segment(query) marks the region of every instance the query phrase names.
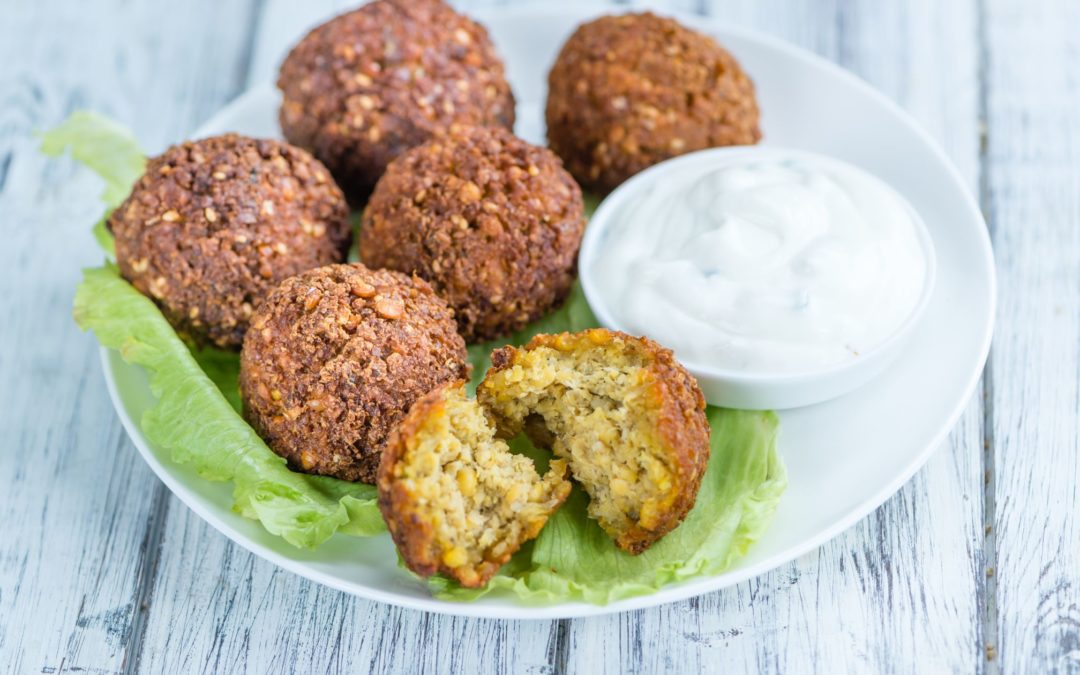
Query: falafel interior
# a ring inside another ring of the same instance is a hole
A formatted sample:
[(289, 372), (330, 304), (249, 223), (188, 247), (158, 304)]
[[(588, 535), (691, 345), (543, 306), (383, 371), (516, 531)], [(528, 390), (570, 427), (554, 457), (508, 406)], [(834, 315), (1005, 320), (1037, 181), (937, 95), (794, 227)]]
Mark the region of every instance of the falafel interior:
[(525, 542), (537, 536), (551, 515), (569, 495), (571, 487), (564, 477), (568, 467), (564, 460), (552, 460), (544, 477), (538, 474), (531, 459), (511, 452), (507, 443), (499, 438), (475, 399), (467, 399), (463, 382), (438, 388), (417, 402), (393, 435), (382, 457), (379, 475), (380, 508), (407, 567), (424, 577), (442, 571), (466, 587), (482, 587)]
[(524, 432), (538, 445), (550, 448), (557, 457), (569, 460), (571, 473), (590, 497), (588, 513), (623, 551), (637, 555), (677, 525), (692, 507), (708, 455), (708, 432), (686, 434), (685, 462), (680, 462), (668, 439), (663, 438), (661, 410), (657, 404), (654, 376), (649, 367), (650, 356), (606, 330), (591, 330), (584, 333), (545, 337), (551, 343), (514, 351), (510, 366), (500, 367), (506, 356), (495, 354), (496, 367), (489, 371), (476, 394), (506, 435)]

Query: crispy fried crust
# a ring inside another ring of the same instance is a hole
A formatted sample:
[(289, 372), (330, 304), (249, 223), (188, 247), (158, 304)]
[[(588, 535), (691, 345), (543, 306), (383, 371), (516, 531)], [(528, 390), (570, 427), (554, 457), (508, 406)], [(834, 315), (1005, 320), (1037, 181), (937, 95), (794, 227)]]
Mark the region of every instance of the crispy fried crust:
[[(382, 452), (377, 474), (378, 504), (384, 520), (395, 544), (407, 567), (419, 576), (428, 577), (440, 572), (449, 574), (453, 571), (441, 563), (441, 557), (435, 542), (435, 533), (431, 521), (418, 512), (415, 496), (403, 485), (396, 480), (400, 462), (429, 417), (438, 414), (444, 409), (447, 389), (465, 386), (463, 381), (441, 385), (416, 401), (406, 416), (393, 430)], [(484, 583), (497, 572), (498, 566), (486, 566), (473, 571), (484, 579)]]
[(467, 377), (470, 370), (463, 340), (457, 333), (451, 310), (423, 280), (387, 270), (370, 270), (358, 263), (320, 267), (284, 281), (256, 312), (241, 352), (240, 384), (246, 418), (276, 453), (286, 458), (294, 470), (374, 483), (380, 454), (390, 432), (416, 399), (442, 383)]
[(284, 143), (228, 134), (175, 145), (148, 162), (146, 172), (136, 183), (130, 196), (111, 215), (107, 224), (114, 236), (117, 262), (123, 276), (141, 292), (152, 298), (178, 333), (199, 344), (238, 350), (254, 310), (279, 282), (306, 269), (343, 261), (351, 238), (346, 201), (324, 166), (305, 151)]
[(552, 151), (522, 141), (499, 127), (475, 127), (432, 141), (408, 151), (391, 164), (377, 186), (364, 214), (360, 256), (367, 265), (415, 273), (428, 281), (454, 307), (459, 329), (468, 343), (481, 342), (512, 333), (544, 315), (566, 298), (576, 275), (576, 258), (585, 225), (582, 196), (580, 189)]
[(362, 205), (390, 161), (404, 151), (458, 125), (496, 125), (512, 129), (515, 103), (499, 58), (485, 29), (438, 0), (377, 0), (316, 27), (296, 45), (282, 64), (277, 85), (283, 93), (280, 121), (285, 137), (325, 162), (354, 205)]
[[(440, 573), (454, 578), (465, 587), (475, 588), (484, 586), (525, 542), (538, 536), (549, 516), (554, 513), (570, 494), (571, 484), (564, 480), (555, 493), (555, 500), (546, 514), (529, 522), (519, 541), (510, 542), (501, 555), (487, 555), (480, 563), (469, 566), (449, 566), (444, 561), (444, 552), (438, 544), (435, 529), (424, 505), (401, 479), (407, 453), (413, 450), (430, 419), (444, 413), (447, 395), (463, 395), (464, 380), (441, 385), (416, 401), (404, 419), (396, 426), (383, 450), (378, 472), (379, 508), (400, 554), (407, 567), (415, 573), (425, 577)], [(561, 478), (566, 472), (566, 465), (557, 466), (553, 461), (551, 469)]]
[(752, 83), (735, 59), (708, 36), (687, 29), (672, 19), (645, 13), (603, 17), (579, 27), (563, 47), (550, 74), (546, 113), (549, 144), (584, 188), (604, 194), (634, 174), (666, 158), (709, 147), (755, 143), (760, 139), (759, 114)]
[[(492, 374), (511, 368), (520, 361), (525, 353), (545, 346), (563, 352), (598, 349), (611, 350), (623, 349), (636, 351), (646, 362), (644, 384), (647, 388), (643, 413), (655, 423), (655, 434), (675, 471), (677, 481), (674, 500), (655, 526), (646, 529), (636, 525), (618, 534), (615, 544), (628, 553), (639, 554), (679, 524), (694, 505), (701, 480), (706, 468), (710, 449), (710, 430), (705, 414), (705, 399), (694, 378), (676, 361), (672, 352), (651, 340), (604, 329), (591, 329), (580, 333), (536, 336), (524, 348), (504, 347), (492, 353), (492, 367), (478, 391), (481, 402), (485, 400), (485, 388), (489, 387)], [(539, 445), (550, 445), (552, 438), (542, 429), (526, 420), (523, 428), (517, 428), (515, 422), (501, 417), (492, 406), (486, 406), (502, 432), (512, 435), (523, 430)]]

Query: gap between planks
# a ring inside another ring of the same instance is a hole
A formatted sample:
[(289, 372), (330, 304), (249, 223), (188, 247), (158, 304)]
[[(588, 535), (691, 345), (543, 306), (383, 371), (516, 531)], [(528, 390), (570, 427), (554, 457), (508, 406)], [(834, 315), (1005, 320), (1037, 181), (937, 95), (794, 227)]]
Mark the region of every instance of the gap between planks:
[[(982, 451), (983, 487), (982, 512), (984, 531), (981, 550), (982, 567), (976, 569), (976, 574), (982, 577), (975, 580), (977, 597), (976, 604), (980, 613), (979, 627), (983, 661), (979, 670), (995, 674), (1000, 672), (996, 643), (999, 627), (997, 561), (997, 538), (995, 529), (997, 500), (994, 435), (994, 380), (993, 363), (988, 353), (982, 381), (983, 411), (983, 446)], [(992, 212), (989, 147), (989, 70), (991, 58), (987, 23), (987, 0), (976, 0), (976, 34), (978, 74), (977, 87), (979, 151), (978, 202), (992, 239), (994, 231), (994, 216)]]
[(140, 552), (139, 571), (135, 589), (135, 599), (136, 605), (130, 630), (130, 635), (122, 662), (122, 670), (126, 675), (137, 673), (145, 631), (150, 601), (152, 597), (158, 569), (165, 522), (169, 510), (170, 491), (164, 484), (159, 482), (154, 491), (151, 511)]

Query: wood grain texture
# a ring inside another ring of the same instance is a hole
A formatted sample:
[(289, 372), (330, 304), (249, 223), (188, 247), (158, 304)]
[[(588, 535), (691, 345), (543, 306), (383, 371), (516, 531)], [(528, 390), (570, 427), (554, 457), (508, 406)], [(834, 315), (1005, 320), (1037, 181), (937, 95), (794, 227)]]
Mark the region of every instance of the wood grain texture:
[[(856, 72), (905, 107), (940, 141), (989, 212), (1002, 279), (998, 329), (984, 405), (973, 400), (945, 447), (904, 489), (866, 520), (820, 549), (757, 580), (686, 602), (612, 617), (557, 622), (501, 622), (426, 615), (359, 600), (293, 576), (231, 544), (171, 496), (142, 463), (120, 428), (107, 398), (93, 340), (74, 329), (68, 312), (78, 268), (100, 259), (87, 229), (99, 186), (68, 162), (41, 159), (29, 132), (57, 122), (74, 107), (92, 107), (128, 123), (152, 152), (182, 137), (249, 83), (272, 81), (280, 56), (306, 27), (355, 3), (342, 1), (241, 0), (174, 3), (51, 0), (0, 7), (0, 330), (0, 620), (0, 672), (525, 672), (1005, 672), (1080, 671), (1080, 559), (1078, 427), (1080, 404), (1080, 87), (1077, 83), (1080, 8), (1069, 0), (964, 0), (882, 3), (871, 0), (652, 0), (647, 7), (703, 12), (798, 43)], [(508, 4), (513, 0), (462, 0), (461, 8)]]
[(108, 401), (93, 337), (79, 333), (71, 320), (70, 307), (80, 268), (100, 263), (101, 257), (88, 228), (100, 210), (99, 184), (68, 160), (50, 161), (41, 156), (31, 132), (53, 126), (75, 108), (95, 108), (130, 125), (149, 148), (160, 149), (228, 99), (242, 82), (243, 41), (233, 39), (233, 27), (250, 19), (247, 3), (198, 2), (167, 8), (121, 2), (86, 3), (7, 3), (0, 24), (0, 295), (0, 439), (0, 652), (0, 671), (13, 673), (82, 670), (105, 673), (120, 670), (134, 641), (143, 586), (152, 579), (154, 536), (167, 492), (133, 451)]
[(547, 673), (554, 645), (553, 622), (504, 622), (452, 618), (399, 609), (358, 599), (316, 584), (278, 568), (232, 544), (180, 504), (170, 509), (139, 667), (140, 672), (162, 673), (199, 671), (242, 673), (336, 672), (476, 673), (491, 669), (500, 672)]
[[(815, 552), (752, 581), (687, 602), (628, 614), (574, 622), (569, 633), (568, 663), (570, 672), (606, 673), (722, 670), (734, 672), (969, 672), (984, 668), (977, 597), (982, 575), (982, 405), (977, 399), (969, 405), (948, 443), (909, 484), (866, 520)], [(821, 54), (860, 75), (909, 110), (944, 147), (975, 192), (979, 174), (977, 26), (975, 2), (776, 2), (714, 2), (705, 7), (716, 19), (769, 32)]]
[(991, 452), (994, 472), (988, 476), (996, 505), (993, 522), (996, 556), (991, 569), (996, 589), (990, 625), (997, 635), (994, 647), (1003, 672), (1080, 671), (1080, 445), (1077, 428), (1080, 417), (1080, 100), (1077, 56), (1080, 52), (1080, 7), (1077, 3), (1000, 1), (988, 3), (984, 25), (987, 134), (985, 193), (1000, 275), (999, 324), (990, 361), (993, 375)]

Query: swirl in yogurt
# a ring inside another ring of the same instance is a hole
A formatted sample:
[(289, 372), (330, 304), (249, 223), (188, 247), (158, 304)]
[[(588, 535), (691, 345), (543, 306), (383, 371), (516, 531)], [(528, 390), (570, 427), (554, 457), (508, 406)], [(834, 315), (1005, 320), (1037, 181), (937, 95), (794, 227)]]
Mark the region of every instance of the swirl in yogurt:
[(931, 250), (920, 237), (915, 212), (897, 193), (877, 178), (843, 162), (796, 155), (768, 159), (742, 160), (707, 168), (687, 167), (653, 180), (615, 211), (587, 274), (593, 290), (621, 329), (648, 336), (672, 348), (680, 359), (699, 365), (747, 372), (789, 374), (813, 371), (851, 361), (891, 338), (917, 307), (928, 279)]

